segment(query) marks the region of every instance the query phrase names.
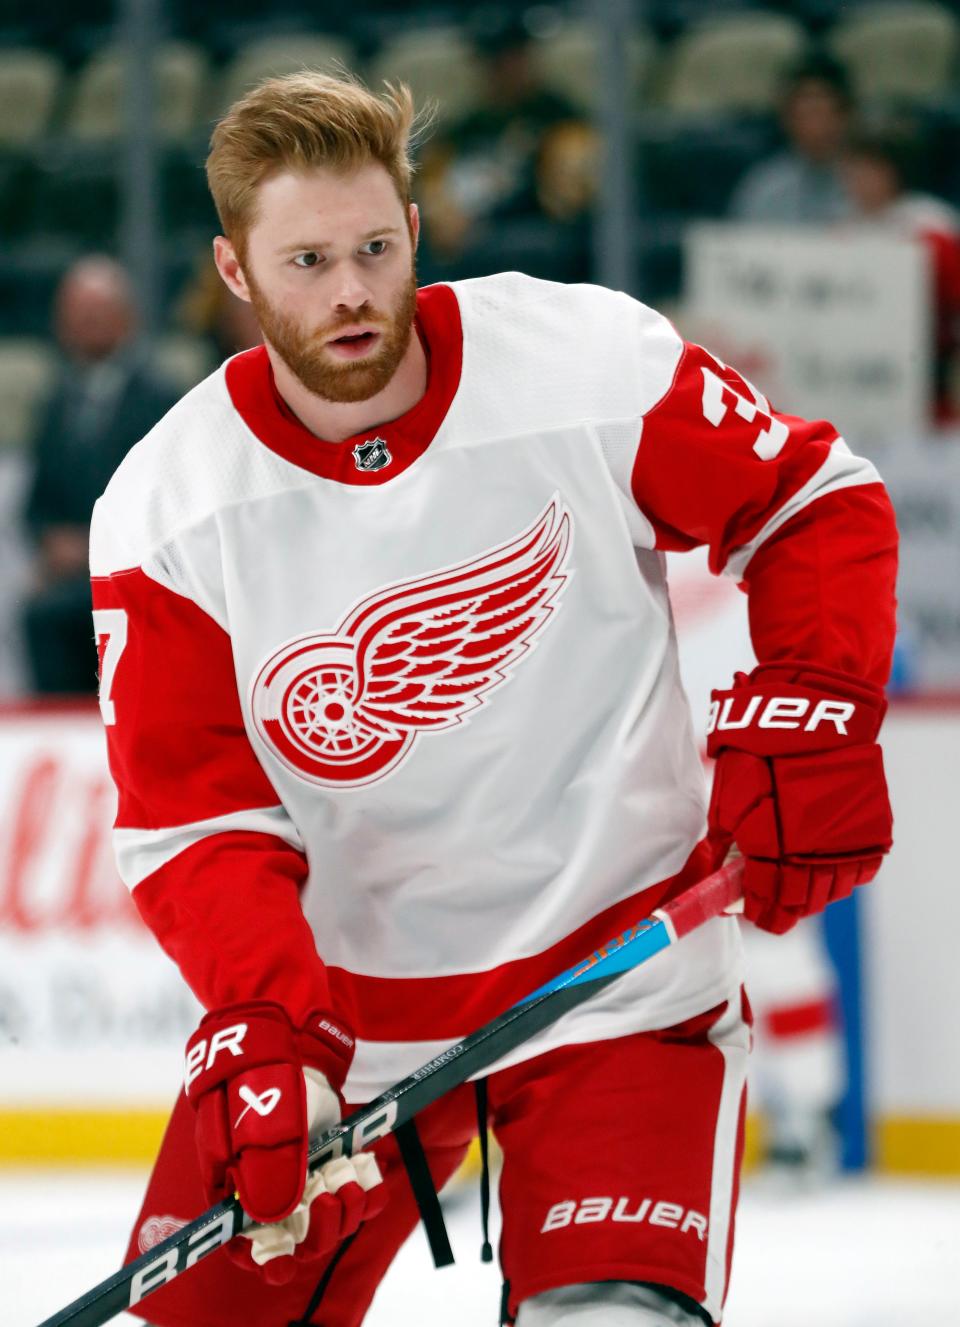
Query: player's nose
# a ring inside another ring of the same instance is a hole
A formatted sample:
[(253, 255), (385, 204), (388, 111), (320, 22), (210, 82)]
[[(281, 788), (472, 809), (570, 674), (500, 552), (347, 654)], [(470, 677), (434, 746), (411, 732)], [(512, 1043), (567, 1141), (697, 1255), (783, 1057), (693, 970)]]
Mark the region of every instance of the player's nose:
[(368, 302), (373, 303), (371, 290), (362, 273), (353, 264), (342, 264), (337, 273), (337, 279), (331, 292), (332, 305), (334, 309), (356, 309)]

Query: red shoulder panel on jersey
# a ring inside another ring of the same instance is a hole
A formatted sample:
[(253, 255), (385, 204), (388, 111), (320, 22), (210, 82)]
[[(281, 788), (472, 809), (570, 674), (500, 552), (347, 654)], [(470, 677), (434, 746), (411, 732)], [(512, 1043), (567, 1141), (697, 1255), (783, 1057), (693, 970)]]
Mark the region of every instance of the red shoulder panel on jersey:
[(812, 422), (775, 412), (750, 383), (700, 346), (686, 344), (669, 391), (645, 417), (632, 476), (632, 489), (636, 502), (655, 530), (657, 548), (684, 551), (703, 544), (709, 546), (711, 570), (721, 572), (732, 550), (749, 543), (776, 512), (821, 468), (838, 433), (827, 421)]
[(138, 568), (92, 579), (93, 595), (110, 766), (119, 794), (117, 827), (168, 828), (246, 809), (278, 805), (277, 795), (254, 754), (243, 725), (230, 640), (222, 628), (190, 600), (162, 586)]
[[(831, 424), (777, 413), (748, 381), (699, 346), (687, 344), (669, 391), (645, 419), (632, 477), (634, 498), (653, 526), (658, 548), (681, 550), (708, 545), (711, 570), (721, 572), (733, 551), (753, 541), (772, 517), (814, 477), (828, 459), (838, 436)], [(896, 523), (884, 486), (875, 482), (844, 486), (811, 498), (758, 547), (746, 567), (743, 584), (748, 593), (751, 636), (759, 662), (804, 658), (884, 685), (889, 673), (895, 630)]]

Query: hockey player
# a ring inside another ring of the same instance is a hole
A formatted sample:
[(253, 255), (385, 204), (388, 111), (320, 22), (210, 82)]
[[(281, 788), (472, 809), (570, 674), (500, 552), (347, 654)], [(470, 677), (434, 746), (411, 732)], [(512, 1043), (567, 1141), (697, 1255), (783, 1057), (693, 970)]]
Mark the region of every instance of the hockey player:
[[(307, 1135), (371, 1096), (716, 865), (735, 841), (745, 856), (746, 914), (775, 933), (873, 877), (890, 842), (890, 817), (877, 738), (893, 634), (894, 520), (878, 475), (827, 426), (777, 414), (748, 382), (626, 294), (505, 275), (417, 290), (413, 271), (419, 218), (410, 198), (410, 95), (401, 87), (376, 96), (349, 79), (306, 74), (265, 82), (235, 105), (215, 129), (207, 173), (224, 230), (214, 249), (224, 282), (257, 310), (265, 345), (234, 357), (182, 400), (126, 458), (97, 507), (91, 549), (103, 713), (118, 792), (117, 858), (139, 910), (208, 1012), (187, 1048), (185, 1091), (174, 1110), (129, 1252), (234, 1188), (260, 1226), (158, 1292), (144, 1308), (163, 1327), (354, 1327), (418, 1213), (393, 1136), (304, 1182)], [(454, 1170), (487, 1113), (502, 1150), (504, 1313), (525, 1327), (556, 1323), (635, 1327), (720, 1321), (732, 1251), (748, 1034), (736, 921), (718, 918), (561, 1020), (487, 1073), (481, 1092), (464, 1085), (421, 1114), (418, 1135), (438, 1187)], [(697, 547), (748, 588), (757, 669), (716, 694), (711, 750), (719, 757), (708, 826), (701, 767), (678, 674), (661, 550)]]

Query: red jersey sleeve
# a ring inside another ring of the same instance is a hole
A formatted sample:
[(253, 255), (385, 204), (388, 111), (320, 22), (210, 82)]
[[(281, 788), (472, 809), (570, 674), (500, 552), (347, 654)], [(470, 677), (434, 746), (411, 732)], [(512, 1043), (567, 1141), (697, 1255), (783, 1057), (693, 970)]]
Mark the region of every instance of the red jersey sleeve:
[(633, 498), (651, 526), (656, 548), (681, 551), (706, 544), (712, 571), (733, 573), (748, 593), (752, 645), (761, 664), (788, 659), (815, 662), (883, 684), (889, 672), (895, 629), (896, 528), (891, 504), (872, 464), (852, 454), (831, 424), (778, 413), (750, 382), (698, 345), (685, 344), (670, 389), (645, 416), (631, 480)]
[(150, 578), (140, 567), (93, 578), (94, 621), (100, 659), (100, 703), (106, 729), (109, 762), (118, 793), (115, 845), (119, 869), (142, 916), (205, 1008), (258, 998), (279, 1001), (298, 1019), (329, 1003), (327, 976), (298, 899), (308, 869), (300, 839), (251, 747), (243, 723), (229, 636), (199, 605)]

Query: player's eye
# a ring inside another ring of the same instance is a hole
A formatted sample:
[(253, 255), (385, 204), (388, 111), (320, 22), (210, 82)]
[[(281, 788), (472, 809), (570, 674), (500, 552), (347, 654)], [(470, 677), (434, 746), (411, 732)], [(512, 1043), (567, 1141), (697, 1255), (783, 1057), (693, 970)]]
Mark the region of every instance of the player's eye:
[(296, 255), (293, 259), (294, 265), (303, 268), (311, 268), (316, 266), (320, 263), (321, 259), (320, 255), (315, 251), (309, 251)]
[(362, 246), (361, 252), (365, 253), (371, 256), (379, 256), (383, 254), (387, 247), (387, 241), (380, 239), (370, 241)]

